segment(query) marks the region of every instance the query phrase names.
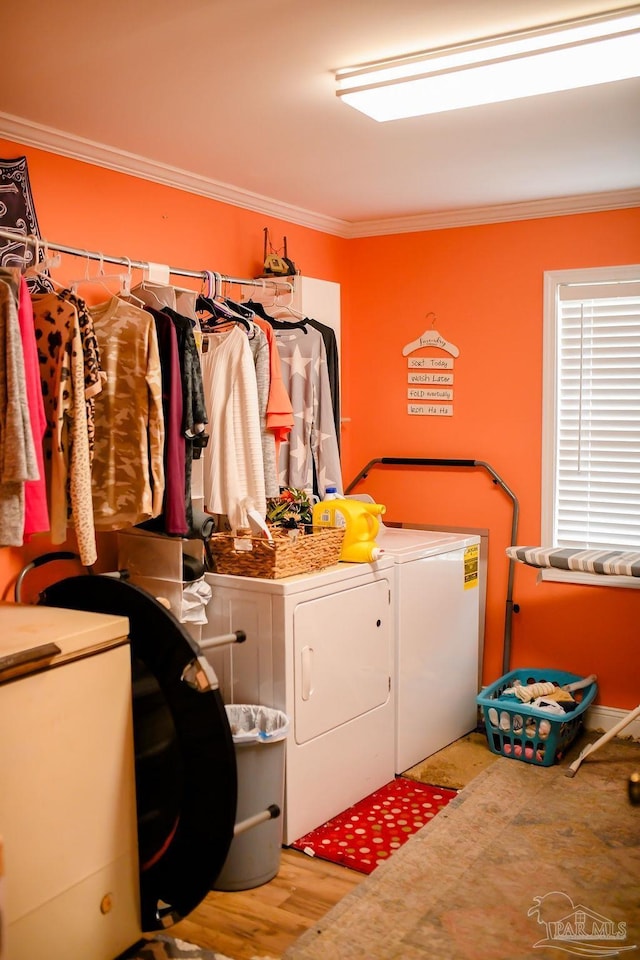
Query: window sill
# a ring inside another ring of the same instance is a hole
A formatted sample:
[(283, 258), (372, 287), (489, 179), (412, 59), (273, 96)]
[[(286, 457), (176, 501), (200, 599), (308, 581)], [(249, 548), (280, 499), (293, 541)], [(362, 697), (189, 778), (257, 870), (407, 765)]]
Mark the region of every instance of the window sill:
[(640, 577), (618, 575), (594, 574), (577, 571), (569, 571), (549, 568), (539, 570), (539, 580), (594, 586), (640, 589)]

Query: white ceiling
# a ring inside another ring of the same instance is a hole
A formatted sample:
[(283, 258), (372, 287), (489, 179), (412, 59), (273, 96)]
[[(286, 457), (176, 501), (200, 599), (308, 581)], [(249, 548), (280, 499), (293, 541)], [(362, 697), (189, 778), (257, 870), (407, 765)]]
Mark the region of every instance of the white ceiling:
[(379, 125), (336, 99), (333, 71), (338, 68), (617, 8), (625, 4), (611, 0), (393, 0), (102, 0), (29, 0), (24, 19), (11, 4), (15, 33), (12, 44), (4, 43), (0, 65), (0, 135), (147, 174), (156, 179), (185, 184), (189, 189), (348, 235), (387, 231), (383, 223), (409, 228), (438, 216), (445, 223), (466, 211), (550, 201), (560, 210), (564, 199), (621, 192), (621, 206), (640, 200), (640, 79)]

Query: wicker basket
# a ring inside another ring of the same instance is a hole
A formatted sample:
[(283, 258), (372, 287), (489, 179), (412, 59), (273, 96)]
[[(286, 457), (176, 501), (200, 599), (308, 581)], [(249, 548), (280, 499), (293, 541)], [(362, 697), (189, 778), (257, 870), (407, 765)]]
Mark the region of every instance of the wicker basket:
[(269, 579), (278, 579), (298, 574), (313, 572), (339, 562), (345, 528), (317, 527), (309, 526), (297, 531), (296, 537), (289, 536), (289, 531), (278, 528), (272, 528), (273, 541), (245, 536), (237, 537), (231, 534), (213, 534), (208, 542), (215, 573)]

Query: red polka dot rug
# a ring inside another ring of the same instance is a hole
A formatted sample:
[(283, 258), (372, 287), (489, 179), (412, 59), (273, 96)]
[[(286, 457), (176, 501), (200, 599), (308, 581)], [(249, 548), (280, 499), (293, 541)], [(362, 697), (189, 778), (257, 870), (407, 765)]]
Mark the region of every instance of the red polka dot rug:
[(415, 833), (431, 821), (456, 795), (457, 791), (435, 787), (402, 777), (398, 777), (334, 818), (294, 842), (293, 848), (369, 875), (380, 863), (387, 859)]

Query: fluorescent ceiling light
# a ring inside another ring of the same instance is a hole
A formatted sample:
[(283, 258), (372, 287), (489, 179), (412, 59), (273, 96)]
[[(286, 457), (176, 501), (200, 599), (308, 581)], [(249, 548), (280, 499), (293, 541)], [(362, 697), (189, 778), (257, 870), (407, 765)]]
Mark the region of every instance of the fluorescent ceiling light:
[(606, 83), (640, 76), (640, 5), (608, 14), (575, 20), (544, 28), (424, 52), (404, 57), (337, 71), (337, 96), (351, 106), (378, 121), (399, 119)]

